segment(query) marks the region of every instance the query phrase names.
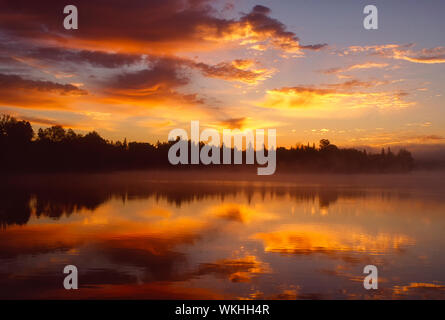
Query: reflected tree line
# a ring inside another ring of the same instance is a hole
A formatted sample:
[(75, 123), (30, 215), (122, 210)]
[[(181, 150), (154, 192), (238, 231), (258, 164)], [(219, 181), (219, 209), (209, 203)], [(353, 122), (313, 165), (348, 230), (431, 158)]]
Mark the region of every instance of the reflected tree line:
[[(148, 143), (120, 141), (111, 141), (103, 139), (95, 130), (84, 135), (77, 133), (71, 129), (65, 129), (61, 126), (54, 126), (44, 129), (40, 128), (36, 134), (30, 123), (4, 114), (0, 119), (0, 170), (4, 172), (39, 172), (56, 171), (60, 172), (118, 170), (157, 168), (182, 169), (186, 168), (209, 167), (202, 165), (192, 165), (172, 166), (168, 161), (168, 151), (173, 141), (166, 142)], [(414, 159), (409, 151), (402, 149), (395, 154), (389, 149), (382, 149), (381, 153), (369, 153), (365, 150), (339, 148), (331, 143), (326, 139), (322, 139), (318, 147), (311, 145), (299, 145), (289, 148), (277, 148), (277, 170), (300, 172), (406, 172), (414, 169)], [(244, 165), (252, 170), (253, 166)]]
[(341, 199), (365, 198), (369, 195), (366, 191), (353, 189), (337, 189), (318, 187), (288, 187), (282, 186), (248, 185), (199, 183), (191, 184), (185, 181), (173, 183), (136, 179), (130, 176), (125, 178), (110, 174), (103, 174), (93, 175), (89, 174), (75, 175), (51, 174), (52, 175), (16, 176), (6, 176), (0, 188), (0, 229), (12, 225), (26, 225), (31, 216), (52, 218), (56, 220), (64, 216), (68, 217), (76, 212), (88, 210), (92, 211), (113, 198), (124, 202), (140, 199), (153, 199), (157, 202), (164, 201), (171, 205), (179, 208), (183, 205), (208, 199), (214, 199), (223, 202), (229, 197), (243, 195), (249, 204), (253, 202), (254, 197), (260, 197), (264, 201), (271, 199), (289, 198), (298, 203), (305, 202), (317, 203), (322, 208), (326, 208)]

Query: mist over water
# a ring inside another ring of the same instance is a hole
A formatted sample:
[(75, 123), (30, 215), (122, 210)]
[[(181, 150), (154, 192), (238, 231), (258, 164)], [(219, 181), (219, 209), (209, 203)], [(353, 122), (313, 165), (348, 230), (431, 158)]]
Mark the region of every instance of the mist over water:
[[(295, 175), (259, 177), (254, 174), (213, 172), (132, 172), (126, 173), (70, 175), (27, 175), (8, 177), (0, 190), (0, 297), (5, 299), (24, 298), (140, 298), (163, 299), (332, 299), (357, 299), (374, 298), (403, 299), (422, 298), (445, 299), (445, 240), (442, 235), (445, 225), (444, 173), (416, 173), (408, 175)], [(69, 264), (77, 266), (79, 273), (79, 290), (63, 290), (63, 267)], [(363, 289), (363, 267), (371, 263), (379, 268), (379, 290)]]

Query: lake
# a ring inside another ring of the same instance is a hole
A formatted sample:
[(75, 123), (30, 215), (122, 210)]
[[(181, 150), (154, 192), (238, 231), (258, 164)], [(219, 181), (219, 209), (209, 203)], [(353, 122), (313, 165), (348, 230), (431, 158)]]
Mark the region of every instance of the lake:
[[(402, 175), (291, 175), (260, 178), (239, 173), (171, 172), (132, 172), (126, 173), (69, 175), (24, 175), (4, 178), (0, 191), (0, 299), (88, 298), (191, 299), (445, 299), (445, 175), (441, 173), (418, 173)], [(66, 265), (75, 265), (78, 270), (79, 290), (65, 290), (63, 269)], [(363, 284), (365, 265), (375, 265), (378, 269), (378, 290), (365, 290)]]

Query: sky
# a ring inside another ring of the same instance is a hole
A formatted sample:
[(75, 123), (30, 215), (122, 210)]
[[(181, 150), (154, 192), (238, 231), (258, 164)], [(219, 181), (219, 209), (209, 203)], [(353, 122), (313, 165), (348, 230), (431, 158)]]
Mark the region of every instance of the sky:
[[(95, 130), (108, 140), (150, 141), (166, 141), (169, 131), (175, 128), (190, 130), (190, 120), (199, 120), (201, 128), (232, 129), (277, 129), (277, 145), (287, 147), (327, 138), (339, 146), (445, 146), (444, 84), (445, 80), (445, 21), (442, 17), (445, 7), (445, 2), (438, 0), (399, 0), (383, 1), (329, 0), (299, 1), (201, 0), (69, 1), (79, 9), (78, 30), (66, 30), (63, 26), (65, 3), (57, 0), (31, 1), (16, 0), (12, 1), (0, 0), (0, 112), (30, 121), (35, 129), (59, 124), (83, 133)], [(378, 8), (378, 30), (366, 30), (363, 26), (363, 8), (371, 3)]]

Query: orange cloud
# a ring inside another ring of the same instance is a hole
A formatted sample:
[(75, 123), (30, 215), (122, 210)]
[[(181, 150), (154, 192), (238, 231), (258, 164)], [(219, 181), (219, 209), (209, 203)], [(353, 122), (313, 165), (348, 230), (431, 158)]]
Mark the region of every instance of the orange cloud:
[(401, 59), (416, 63), (432, 64), (436, 64), (445, 63), (445, 47), (435, 47), (437, 48), (423, 49), (419, 52), (411, 52), (395, 51), (394, 58)]
[[(272, 90), (268, 90), (265, 98), (259, 105), (268, 108), (274, 108), (288, 110), (322, 110), (328, 112), (338, 112), (339, 108), (352, 110), (373, 107), (381, 109), (392, 108), (403, 108), (413, 104), (404, 100), (408, 93), (397, 91), (392, 92), (374, 91), (362, 91), (385, 83), (380, 81), (371, 81), (365, 82), (357, 80), (350, 80), (342, 83), (326, 84), (320, 87), (309, 87), (305, 86), (287, 87)], [(362, 88), (359, 92), (357, 88)]]
[(17, 75), (12, 75), (0, 74), (0, 85), (2, 89), (15, 90), (25, 90), (45, 92), (56, 93), (62, 95), (83, 95), (87, 94), (87, 92), (71, 84), (61, 84), (48, 81), (36, 80), (25, 79)]
[(243, 82), (249, 84), (255, 84), (268, 78), (270, 78), (274, 70), (270, 70), (257, 68), (251, 68), (256, 62), (252, 60), (244, 59), (246, 60), (239, 59), (231, 62), (223, 62), (216, 65), (212, 66), (202, 63), (196, 63), (192, 65), (201, 71), (204, 75), (208, 77), (219, 78), (226, 80)]
[(242, 117), (238, 118), (232, 118), (220, 121), (219, 124), (221, 127), (231, 129), (243, 129), (246, 123), (247, 119), (246, 117)]
[(426, 48), (419, 51), (413, 51), (412, 48), (416, 45), (412, 44), (399, 45), (395, 44), (386, 44), (388, 45), (365, 46), (352, 46), (343, 51), (339, 52), (341, 56), (360, 53), (366, 53), (399, 60), (409, 61), (414, 63), (435, 64), (445, 63), (445, 47)]
[(86, 95), (87, 91), (79, 88), (71, 84), (62, 84), (50, 81), (26, 79), (20, 76), (11, 74), (0, 74), (0, 102), (5, 105), (18, 106), (28, 108), (57, 109), (64, 108), (64, 104), (71, 101), (67, 98)]
[(227, 29), (223, 31), (224, 39), (232, 41), (235, 40), (240, 40), (242, 44), (247, 44), (253, 49), (263, 50), (269, 47), (292, 53), (297, 53), (301, 54), (301, 50), (312, 50), (316, 51), (325, 48), (328, 44), (301, 45), (300, 40), (293, 32), (287, 31), (285, 26), (277, 20), (269, 17), (271, 10), (264, 6), (256, 5), (251, 12), (242, 16), (239, 21), (236, 21), (230, 24)]

